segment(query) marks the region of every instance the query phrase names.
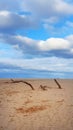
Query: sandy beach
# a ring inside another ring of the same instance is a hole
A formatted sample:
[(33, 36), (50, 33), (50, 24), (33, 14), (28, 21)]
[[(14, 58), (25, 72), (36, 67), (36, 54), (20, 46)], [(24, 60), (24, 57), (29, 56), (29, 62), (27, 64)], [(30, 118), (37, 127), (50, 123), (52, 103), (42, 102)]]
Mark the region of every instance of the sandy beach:
[[(55, 79), (13, 79), (13, 81), (10, 79), (0, 79), (0, 130), (73, 130), (73, 80), (68, 80), (57, 79), (58, 83), (61, 85), (62, 89), (60, 89), (54, 80)], [(34, 91), (28, 84), (24, 83), (25, 82), (26, 82), (32, 85), (34, 89)], [(18, 80), (25, 81), (23, 82), (12, 82), (15, 81), (20, 81)]]

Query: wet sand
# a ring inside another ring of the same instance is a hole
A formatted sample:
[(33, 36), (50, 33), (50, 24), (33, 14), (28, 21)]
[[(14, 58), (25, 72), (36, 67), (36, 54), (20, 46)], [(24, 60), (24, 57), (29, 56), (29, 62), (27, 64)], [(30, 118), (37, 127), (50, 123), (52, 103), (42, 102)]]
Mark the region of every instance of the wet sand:
[[(53, 79), (14, 79), (14, 81), (21, 80), (25, 81), (32, 85), (34, 87), (34, 91), (30, 86), (31, 85), (26, 84), (23, 82), (19, 82), (13, 83), (11, 79), (0, 79), (0, 130), (73, 130), (73, 80), (63, 80), (59, 79), (57, 80), (60, 85), (61, 85), (62, 89), (59, 89), (58, 85), (56, 83)], [(40, 87), (41, 84), (43, 88)], [(43, 89), (44, 88), (46, 89)]]

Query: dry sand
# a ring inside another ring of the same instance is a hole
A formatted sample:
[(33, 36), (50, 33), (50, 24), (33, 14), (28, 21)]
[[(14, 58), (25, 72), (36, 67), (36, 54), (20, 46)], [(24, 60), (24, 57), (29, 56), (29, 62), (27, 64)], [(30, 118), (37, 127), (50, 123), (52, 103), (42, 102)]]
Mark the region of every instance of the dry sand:
[[(58, 81), (62, 87), (62, 89), (59, 89), (57, 85), (53, 79), (28, 79), (22, 79), (25, 81), (32, 84), (35, 90), (32, 90), (30, 86), (26, 84), (21, 82), (19, 83), (12, 83), (12, 81), (10, 79), (6, 80), (5, 79), (1, 79), (0, 82), (0, 130), (73, 130), (73, 80), (62, 80), (58, 79)], [(45, 85), (47, 86), (46, 90), (41, 89), (40, 86), (41, 85)]]

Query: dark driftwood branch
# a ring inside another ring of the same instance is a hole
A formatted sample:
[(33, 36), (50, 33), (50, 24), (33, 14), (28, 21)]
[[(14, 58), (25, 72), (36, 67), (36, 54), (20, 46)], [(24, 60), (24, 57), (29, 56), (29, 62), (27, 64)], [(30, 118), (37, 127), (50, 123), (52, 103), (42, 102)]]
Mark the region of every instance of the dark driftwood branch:
[(11, 78), (12, 83), (17, 83), (22, 82), (30, 86), (33, 91), (34, 89), (34, 87), (29, 83), (25, 81), (21, 80), (16, 81), (12, 79)]
[(42, 90), (48, 90), (46, 88), (48, 87), (46, 86), (40, 85), (40, 86)]
[(55, 83), (58, 85), (59, 89), (62, 89), (61, 85), (60, 85), (56, 79), (54, 79)]

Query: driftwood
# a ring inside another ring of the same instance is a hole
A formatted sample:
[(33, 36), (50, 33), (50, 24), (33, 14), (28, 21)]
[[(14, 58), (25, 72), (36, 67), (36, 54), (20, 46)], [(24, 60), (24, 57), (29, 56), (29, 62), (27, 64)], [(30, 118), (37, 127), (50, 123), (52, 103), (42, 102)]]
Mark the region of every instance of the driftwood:
[(48, 87), (46, 86), (40, 85), (40, 86), (42, 90), (48, 90), (46, 88)]
[(55, 83), (58, 85), (59, 89), (62, 89), (61, 85), (60, 85), (56, 79), (54, 79)]
[(26, 84), (30, 86), (33, 91), (34, 89), (34, 87), (29, 83), (25, 81), (21, 80), (16, 80), (18, 81), (11, 79), (12, 83), (17, 83), (21, 82)]
[[(17, 83), (21, 82), (26, 84), (30, 86), (33, 91), (34, 89), (34, 87), (29, 83), (23, 80), (15, 80), (11, 79), (12, 82), (10, 83)], [(58, 79), (54, 79), (55, 82), (59, 88), (59, 89), (63, 89), (62, 88), (58, 81), (56, 80)], [(48, 87), (43, 85), (40, 85), (40, 88), (43, 90), (48, 90), (46, 89), (50, 87)], [(7, 80), (5, 83), (9, 83)]]

